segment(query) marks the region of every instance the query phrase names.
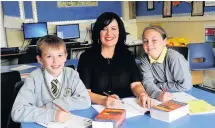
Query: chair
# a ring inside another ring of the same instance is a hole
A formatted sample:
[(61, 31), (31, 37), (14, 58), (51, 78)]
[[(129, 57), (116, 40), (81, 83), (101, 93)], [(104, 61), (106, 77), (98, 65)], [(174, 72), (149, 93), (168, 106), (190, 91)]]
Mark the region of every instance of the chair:
[[(12, 71), (10, 72), (1, 73), (1, 97), (2, 102), (1, 115), (1, 127), (4, 128), (12, 128), (20, 127), (20, 125), (19, 123), (11, 122), (8, 120), (11, 118), (11, 111), (14, 100), (14, 90), (15, 84), (19, 81), (21, 81), (21, 77), (19, 72), (17, 71)], [(9, 127), (9, 125), (11, 126), (13, 127)], [(10, 124), (8, 123), (10, 122)]]
[(189, 54), (188, 58), (189, 62), (189, 67), (190, 65), (191, 70), (215, 70), (215, 58), (213, 49), (211, 45), (212, 44), (206, 43), (190, 43), (192, 44), (188, 44), (189, 51), (188, 54)]
[(188, 55), (188, 48), (186, 47), (173, 46), (169, 46), (171, 47), (167, 47), (176, 51), (177, 51), (184, 56), (187, 61)]
[[(14, 102), (17, 95), (21, 87), (23, 86), (24, 82), (25, 81), (20, 81), (16, 83), (14, 87), (13, 96), (13, 102)], [(7, 126), (7, 128), (16, 128), (17, 126), (17, 128), (21, 125), (18, 123), (13, 122), (12, 118), (10, 117), (12, 116), (9, 116)]]
[(73, 65), (68, 65), (65, 67), (69, 67), (75, 70), (75, 66)]
[[(190, 68), (192, 71), (196, 71), (211, 70), (215, 70), (215, 58), (213, 49), (210, 43), (193, 43), (188, 45), (189, 50), (188, 55), (188, 59)], [(203, 87), (205, 88), (212, 89), (214, 89), (210, 87), (206, 85), (205, 85), (201, 82), (202, 83), (198, 83), (198, 85)]]

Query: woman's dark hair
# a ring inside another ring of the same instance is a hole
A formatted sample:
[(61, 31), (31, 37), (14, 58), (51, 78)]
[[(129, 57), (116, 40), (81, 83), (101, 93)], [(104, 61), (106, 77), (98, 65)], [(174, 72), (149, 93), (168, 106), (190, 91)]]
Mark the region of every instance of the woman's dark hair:
[(93, 46), (96, 46), (101, 47), (100, 32), (103, 28), (107, 26), (114, 20), (116, 20), (118, 24), (119, 32), (119, 36), (118, 41), (116, 45), (116, 49), (119, 48), (125, 47), (126, 35), (126, 33), (124, 25), (122, 21), (118, 15), (112, 12), (106, 12), (102, 14), (97, 18), (97, 19), (95, 23), (93, 28), (92, 35)]

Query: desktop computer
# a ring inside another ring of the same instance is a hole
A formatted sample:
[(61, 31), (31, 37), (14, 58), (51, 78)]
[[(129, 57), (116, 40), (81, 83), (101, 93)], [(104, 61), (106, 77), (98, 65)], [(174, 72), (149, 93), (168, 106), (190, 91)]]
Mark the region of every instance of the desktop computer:
[(68, 24), (66, 25), (58, 25), (56, 26), (57, 36), (64, 40), (65, 44), (66, 42), (66, 47), (69, 48), (78, 47), (80, 46), (80, 42), (75, 41), (75, 39), (80, 38), (80, 35), (79, 24)]
[(23, 27), (24, 39), (31, 39), (30, 45), (36, 45), (38, 39), (41, 37), (48, 35), (47, 24), (46, 22), (40, 22), (36, 23), (23, 23)]

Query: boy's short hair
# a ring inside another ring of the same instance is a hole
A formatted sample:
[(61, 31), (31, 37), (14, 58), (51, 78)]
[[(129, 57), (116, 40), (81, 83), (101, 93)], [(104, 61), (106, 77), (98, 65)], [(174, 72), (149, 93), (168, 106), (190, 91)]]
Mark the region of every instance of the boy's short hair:
[(143, 35), (142, 36), (144, 35), (145, 31), (150, 30), (151, 29), (156, 31), (161, 34), (162, 38), (165, 39), (167, 38), (167, 34), (163, 28), (159, 26), (157, 26), (153, 25), (155, 26), (150, 26), (145, 28), (143, 31)]
[(42, 55), (42, 47), (46, 46), (54, 48), (59, 48), (60, 46), (64, 46), (65, 50), (65, 53), (67, 53), (66, 46), (63, 40), (57, 36), (55, 35), (47, 35), (43, 37), (38, 40), (37, 43), (36, 50), (38, 56), (39, 54), (40, 58)]

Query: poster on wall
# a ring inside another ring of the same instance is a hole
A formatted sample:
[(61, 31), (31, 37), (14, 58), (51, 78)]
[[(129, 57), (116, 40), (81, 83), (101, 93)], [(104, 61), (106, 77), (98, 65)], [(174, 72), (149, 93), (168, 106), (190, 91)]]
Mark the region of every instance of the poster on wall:
[(193, 1), (192, 4), (192, 11), (191, 16), (203, 16), (204, 14), (204, 2), (202, 1)]
[(172, 2), (170, 1), (164, 1), (163, 4), (163, 18), (170, 17), (172, 17)]
[(210, 43), (215, 43), (215, 26), (207, 26), (209, 27), (205, 27), (205, 42)]
[(215, 6), (215, 1), (205, 1), (205, 6)]
[(58, 1), (57, 4), (58, 7), (77, 7), (92, 6), (98, 6), (98, 1)]

